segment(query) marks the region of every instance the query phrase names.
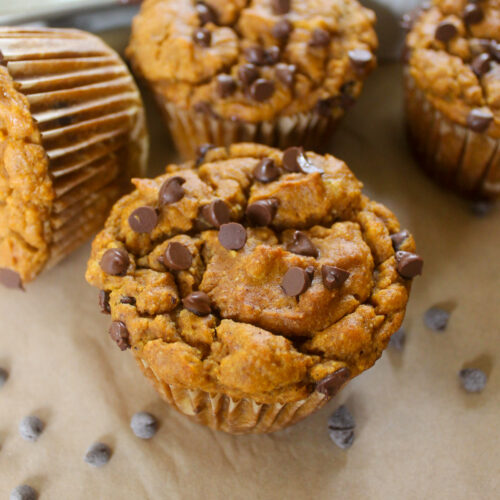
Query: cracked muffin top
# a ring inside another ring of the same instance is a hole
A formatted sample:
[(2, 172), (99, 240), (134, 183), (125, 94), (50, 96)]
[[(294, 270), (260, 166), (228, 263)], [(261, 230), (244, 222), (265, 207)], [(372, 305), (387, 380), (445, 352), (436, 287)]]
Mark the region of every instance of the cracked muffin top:
[(445, 114), (451, 119), (477, 132), (484, 132), (495, 138), (500, 137), (500, 0), (469, 1), (465, 0), (433, 0), (428, 7), (404, 18), (404, 24), (411, 30), (407, 37), (407, 42), (410, 72), (420, 89), (424, 91), (435, 107)]
[(378, 45), (373, 26), (376, 19), (373, 12), (364, 8), (355, 0), (207, 0), (203, 2), (179, 0), (146, 0), (133, 23), (132, 36), (127, 52), (135, 69), (170, 101), (185, 109), (192, 108), (210, 111), (221, 117), (255, 122), (317, 109), (324, 113), (335, 105), (345, 106), (360, 93), (363, 79), (375, 65), (374, 51)]
[(374, 363), (403, 319), (412, 278), (422, 271), (422, 260), (415, 252), (414, 240), (388, 209), (362, 195), (362, 186), (343, 162), (329, 155), (321, 156), (295, 147), (282, 151), (257, 144), (237, 144), (228, 148), (208, 149), (195, 169), (193, 163), (167, 167), (167, 173), (155, 179), (134, 179), (136, 190), (116, 203), (103, 231), (95, 239), (86, 275), (88, 282), (101, 289), (99, 299), (102, 310), (112, 315), (110, 334), (122, 350), (132, 347), (133, 354), (163, 382), (214, 393), (222, 392), (236, 398), (250, 397), (261, 403), (299, 401), (316, 389), (323, 391), (362, 372)]

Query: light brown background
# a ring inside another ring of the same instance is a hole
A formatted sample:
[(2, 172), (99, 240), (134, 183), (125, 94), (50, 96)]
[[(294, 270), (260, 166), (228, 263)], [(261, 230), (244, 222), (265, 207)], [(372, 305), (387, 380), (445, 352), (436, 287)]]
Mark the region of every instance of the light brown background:
[[(106, 335), (109, 317), (98, 314), (96, 292), (83, 279), (89, 244), (29, 286), (26, 294), (0, 289), (0, 365), (9, 368), (11, 378), (0, 391), (0, 499), (19, 483), (28, 482), (41, 492), (41, 499), (350, 499), (498, 499), (500, 488), (500, 378), (498, 365), (500, 356), (500, 258), (500, 209), (481, 220), (470, 215), (467, 204), (434, 186), (418, 169), (407, 148), (402, 121), (400, 67), (393, 65), (380, 68), (371, 78), (362, 97), (337, 134), (330, 149), (345, 160), (365, 185), (367, 194), (387, 204), (416, 236), (419, 252), (426, 258), (424, 277), (416, 279), (405, 323), (409, 338), (404, 353), (386, 352), (376, 366), (355, 380), (321, 412), (290, 429), (271, 435), (234, 437), (206, 429), (188, 421), (163, 403), (139, 372), (129, 353), (121, 353)], [(356, 441), (349, 451), (338, 450), (329, 439), (325, 425), (329, 415), (340, 403), (346, 403), (357, 418)], [(161, 421), (160, 431), (150, 442), (137, 439), (128, 427), (132, 413), (143, 410), (153, 412)], [(457, 382), (458, 369), (476, 365), (486, 370), (490, 380), (481, 395), (465, 394)], [(427, 307), (442, 303), (454, 308), (447, 331), (440, 335), (425, 329), (421, 318)], [(110, 463), (98, 470), (90, 467), (81, 460), (87, 447), (97, 439), (109, 443), (114, 450)], [(168, 148), (157, 113), (150, 111), (155, 146), (150, 174), (158, 173), (167, 160)], [(35, 413), (45, 420), (47, 428), (37, 443), (24, 442), (16, 431), (21, 417)]]

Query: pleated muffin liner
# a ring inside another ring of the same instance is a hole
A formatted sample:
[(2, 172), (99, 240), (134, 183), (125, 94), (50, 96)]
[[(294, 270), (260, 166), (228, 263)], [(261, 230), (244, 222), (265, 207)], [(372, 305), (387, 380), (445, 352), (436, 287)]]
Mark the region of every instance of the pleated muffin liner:
[(433, 106), (424, 93), (417, 86), (413, 78), (405, 71), (405, 103), (409, 136), (424, 169), (441, 184), (464, 195), (476, 198), (500, 198), (500, 140), (489, 136), (485, 133), (478, 133), (451, 120)]
[(166, 383), (157, 376), (146, 361), (136, 356), (136, 361), (143, 372), (152, 383), (163, 399), (179, 412), (193, 420), (212, 429), (234, 434), (253, 434), (274, 432), (283, 429), (296, 423), (322, 408), (335, 394), (328, 396), (317, 391), (313, 392), (306, 398), (295, 402), (266, 404), (258, 402), (250, 398), (236, 399), (221, 393), (212, 394), (199, 389), (187, 389), (178, 385)]
[(54, 196), (51, 215), (48, 266), (54, 265), (84, 242), (102, 226), (113, 204), (128, 187), (132, 176), (141, 176), (145, 173), (148, 144), (144, 112), (140, 96), (132, 76), (119, 56), (100, 39), (87, 33), (76, 30), (25, 28), (0, 28), (0, 50), (9, 74), (15, 83), (16, 90), (27, 99), (32, 117), (41, 133), (41, 143), (47, 155)]

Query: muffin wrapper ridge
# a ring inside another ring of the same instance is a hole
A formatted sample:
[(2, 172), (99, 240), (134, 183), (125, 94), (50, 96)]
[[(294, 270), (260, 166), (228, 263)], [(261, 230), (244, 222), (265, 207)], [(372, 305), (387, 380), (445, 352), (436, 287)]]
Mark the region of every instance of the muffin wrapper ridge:
[(500, 197), (500, 140), (491, 137), (484, 133), (477, 133), (449, 119), (440, 111), (436, 109), (417, 86), (413, 78), (405, 71), (405, 102), (409, 135), (415, 149), (421, 160), (421, 165), (428, 173), (442, 184), (468, 196), (496, 198)]

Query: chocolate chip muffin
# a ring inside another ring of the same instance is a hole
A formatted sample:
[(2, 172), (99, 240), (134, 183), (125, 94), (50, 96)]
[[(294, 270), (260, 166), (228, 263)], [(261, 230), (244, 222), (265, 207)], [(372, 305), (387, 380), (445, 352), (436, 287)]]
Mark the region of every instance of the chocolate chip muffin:
[(364, 8), (355, 0), (207, 0), (203, 2), (192, 0), (146, 0), (134, 22), (128, 53), (133, 66), (152, 88), (179, 150), (184, 157), (193, 159), (199, 146), (208, 143), (227, 146), (237, 141), (254, 141), (284, 148), (291, 145), (314, 146), (320, 144), (361, 92), (362, 82), (375, 65), (374, 50), (378, 42), (373, 27), (375, 19), (373, 12)]
[(426, 8), (405, 17), (404, 24), (411, 30), (407, 37), (406, 64), (406, 106), (410, 137), (426, 171), (443, 184), (467, 196), (496, 198), (500, 196), (500, 3), (496, 0), (473, 1), (459, 0), (433, 0)]
[(19, 288), (36, 277), (42, 270), (53, 265), (72, 251), (101, 227), (112, 205), (130, 183), (131, 176), (144, 173), (147, 145), (142, 103), (133, 79), (118, 55), (95, 36), (76, 30), (30, 28), (0, 28), (0, 166), (0, 283), (13, 288)]
[(99, 301), (102, 312), (111, 314), (110, 336), (122, 350), (130, 348), (143, 371), (164, 398), (178, 410), (208, 426), (234, 433), (273, 431), (300, 420), (327, 402), (347, 381), (373, 365), (402, 321), (413, 277), (421, 273), (423, 261), (415, 252), (414, 240), (388, 209), (362, 195), (362, 186), (343, 162), (329, 155), (322, 156), (293, 147), (282, 152), (263, 145), (241, 144), (209, 150), (199, 168), (193, 168), (193, 163), (167, 167), (167, 173), (155, 179), (135, 179), (136, 191), (117, 202), (103, 230), (95, 239), (86, 275), (88, 282), (100, 289)]

